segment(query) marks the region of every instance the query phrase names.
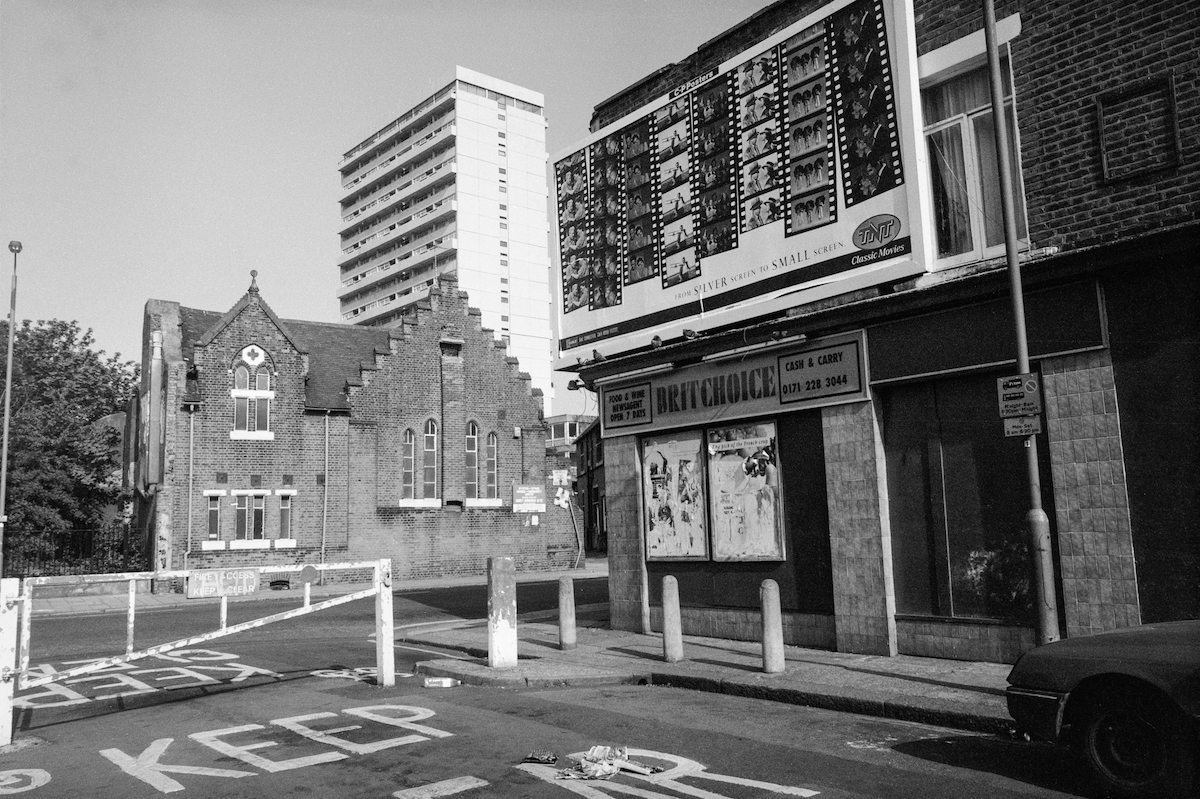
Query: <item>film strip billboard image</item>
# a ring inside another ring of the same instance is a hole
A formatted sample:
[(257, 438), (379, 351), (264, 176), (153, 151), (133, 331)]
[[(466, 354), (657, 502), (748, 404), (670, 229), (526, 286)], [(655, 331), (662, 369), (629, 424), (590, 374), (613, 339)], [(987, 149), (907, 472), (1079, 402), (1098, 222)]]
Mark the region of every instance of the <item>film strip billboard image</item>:
[(558, 252), (561, 266), (560, 364), (573, 362), (572, 351), (633, 349), (642, 338), (725, 308), (741, 308), (815, 286), (828, 286), (843, 274), (856, 279), (893, 261), (914, 274), (922, 270), (922, 258), (914, 256), (914, 240), (922, 240), (909, 213), (916, 189), (908, 174), (920, 134), (915, 119), (915, 63), (906, 44), (903, 72), (897, 73), (896, 25), (912, 33), (905, 3), (894, 0), (837, 1), (597, 133), (555, 162)]

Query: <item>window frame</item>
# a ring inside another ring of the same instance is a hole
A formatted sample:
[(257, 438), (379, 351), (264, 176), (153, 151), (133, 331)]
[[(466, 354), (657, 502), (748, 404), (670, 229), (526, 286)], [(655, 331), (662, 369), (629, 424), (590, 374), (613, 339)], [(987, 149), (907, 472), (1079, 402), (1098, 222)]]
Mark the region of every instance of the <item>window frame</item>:
[(221, 540), (220, 511), (220, 507), (222, 503), (222, 496), (218, 495), (210, 495), (205, 498), (208, 500), (207, 519), (207, 540), (212, 541), (217, 541)]
[(479, 492), (479, 427), (474, 421), (469, 421), (466, 426), (464, 441), (464, 499), (469, 500), (480, 499)]
[(276, 539), (289, 540), (293, 539), (293, 533), (292, 504), (293, 496), (289, 494), (282, 494), (278, 496), (279, 508), (279, 533)]
[(422, 436), (422, 499), (431, 500), (440, 500), (440, 463), (439, 452), (440, 430), (436, 420), (428, 419), (424, 424)]
[[(238, 360), (231, 370), (232, 385), (230, 396), (233, 402), (232, 426), (230, 432), (230, 440), (274, 441), (274, 432), (271, 428), (271, 406), (276, 394), (271, 388), (275, 375), (267, 350), (256, 344), (250, 344), (238, 353)], [(245, 361), (244, 353), (253, 347), (263, 352), (262, 361), (255, 366)]]
[[(982, 159), (977, 144), (975, 125), (982, 118), (993, 114), (990, 100), (984, 105), (952, 115), (932, 123), (925, 123), (923, 106), (926, 92), (961, 79), (981, 69), (986, 72), (988, 66), (985, 58), (970, 56), (932, 76), (922, 76), (921, 87), (922, 140), (927, 152), (931, 216), (928, 230), (932, 240), (933, 270), (939, 270), (1002, 257), (1005, 253), (1005, 242), (987, 245), (984, 207), (982, 165), (988, 161), (997, 161), (994, 153)], [(952, 129), (957, 130), (962, 151), (969, 230), (973, 245), (964, 252), (940, 257), (933, 185), (939, 154), (930, 141), (931, 137)], [(1020, 130), (1017, 117), (1016, 92), (1010, 49), (1007, 41), (1000, 45), (1001, 67), (1004, 71), (1002, 82), (1006, 87), (1005, 107), (1014, 173), (1014, 208), (1019, 217), (1017, 227), (1025, 229), (1018, 239), (1018, 249), (1025, 251), (1031, 248), (1027, 208), (1021, 164)], [(999, 222), (1003, 226), (1002, 208), (998, 208)], [(956, 47), (968, 47), (955, 42)]]
[[(435, 419), (427, 419), (423, 425), (421, 434), (416, 434), (412, 428), (406, 429), (405, 434), (413, 433), (412, 488), (413, 497), (408, 498), (402, 497), (405, 489), (403, 482), (405, 478), (403, 454), (402, 453), (401, 496), (398, 507), (415, 508), (433, 508), (442, 506), (441, 476), (442, 460), (440, 456), (441, 433), (440, 426)], [(421, 470), (417, 469), (416, 454), (421, 453)], [(432, 483), (428, 479), (430, 475), (427, 470), (432, 470)], [(417, 481), (418, 471), (422, 479)], [(417, 449), (418, 438), (421, 448)], [(431, 492), (426, 489), (432, 485)], [(425, 496), (430, 492), (434, 496)], [(419, 497), (417, 486), (420, 486)]]
[(498, 447), (499, 437), (495, 431), (489, 431), (484, 439), (484, 446), (477, 455), (482, 458), (482, 477), (479, 481), (479, 488), (476, 498), (469, 498), (465, 501), (467, 506), (484, 508), (499, 508), (505, 505), (499, 494), (498, 483)]
[(406, 428), (402, 435), (401, 454), (401, 471), (400, 502), (415, 500), (415, 445), (416, 439), (415, 432), (410, 428)]

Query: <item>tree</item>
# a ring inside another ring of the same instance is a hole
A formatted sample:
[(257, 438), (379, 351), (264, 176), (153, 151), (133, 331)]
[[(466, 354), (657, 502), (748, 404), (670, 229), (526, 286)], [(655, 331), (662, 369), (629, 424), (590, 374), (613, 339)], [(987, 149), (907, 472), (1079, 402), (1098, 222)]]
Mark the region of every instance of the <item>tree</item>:
[[(96, 424), (106, 416), (123, 410), (137, 383), (137, 365), (94, 349), (92, 330), (81, 330), (77, 322), (56, 320), (32, 322), (26, 319), (15, 333), (7, 497), (8, 530), (15, 548), (26, 549), (61, 531), (101, 528), (110, 509), (122, 498), (120, 431), (111, 425)], [(7, 324), (0, 320), (0, 334), (7, 341)]]

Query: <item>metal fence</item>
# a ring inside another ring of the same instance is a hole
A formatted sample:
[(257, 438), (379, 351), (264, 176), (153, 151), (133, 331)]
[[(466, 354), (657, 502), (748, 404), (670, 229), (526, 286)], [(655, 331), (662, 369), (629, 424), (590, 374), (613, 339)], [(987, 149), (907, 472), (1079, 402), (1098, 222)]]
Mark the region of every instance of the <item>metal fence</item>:
[(113, 524), (102, 528), (59, 531), (23, 530), (16, 528), (6, 528), (4, 532), (3, 555), (3, 577), (32, 577), (115, 573), (145, 570), (149, 568), (149, 559), (142, 544), (128, 525)]

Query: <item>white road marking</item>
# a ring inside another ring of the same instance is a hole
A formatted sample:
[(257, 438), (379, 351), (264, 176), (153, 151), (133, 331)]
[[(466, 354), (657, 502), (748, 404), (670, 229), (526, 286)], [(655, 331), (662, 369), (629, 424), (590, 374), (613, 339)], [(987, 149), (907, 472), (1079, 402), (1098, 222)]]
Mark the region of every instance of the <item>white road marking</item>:
[(254, 776), (256, 772), (195, 766), (161, 764), (159, 760), (174, 739), (170, 738), (157, 739), (143, 752), (135, 758), (116, 748), (101, 750), (100, 754), (115, 764), (128, 774), (148, 784), (164, 793), (175, 792), (185, 790), (183, 785), (166, 774), (168, 773), (187, 774), (214, 777), (240, 778)]
[(893, 745), (899, 742), (898, 738), (892, 736), (888, 736), (884, 739), (879, 741), (869, 740), (848, 741), (846, 746), (861, 750), (888, 751), (892, 749)]
[(400, 644), (395, 644), (395, 648), (402, 649), (430, 654), (445, 658), (449, 658), (463, 660), (470, 660), (473, 658), (448, 653), (438, 652), (438, 651)]
[(440, 797), (448, 796), (488, 785), (487, 781), (471, 776), (464, 776), (394, 792), (392, 796), (401, 799), (433, 799)]
[[(359, 667), (351, 669), (323, 669), (310, 672), (311, 676), (326, 678), (332, 678), (349, 679), (364, 682), (369, 682), (375, 680), (377, 676), (377, 667)], [(413, 677), (413, 673), (403, 672), (394, 672), (397, 677)]]
[[(343, 760), (352, 755), (367, 755), (386, 749), (443, 738), (454, 737), (452, 733), (418, 723), (436, 715), (433, 710), (412, 706), (384, 704), (342, 709), (343, 714), (389, 727), (403, 729), (410, 734), (371, 742), (350, 741), (337, 735), (364, 729), (362, 724), (332, 727), (316, 727), (312, 722), (337, 718), (337, 713), (324, 712), (273, 720), (268, 724), (290, 731), (315, 742), (333, 747), (337, 750), (288, 759), (272, 760), (254, 752), (280, 745), (279, 741), (265, 739), (274, 732), (267, 725), (251, 724), (189, 734), (188, 739), (226, 757), (236, 759), (269, 774)], [(155, 740), (136, 757), (116, 748), (102, 749), (100, 754), (130, 776), (164, 793), (183, 791), (185, 786), (169, 775), (188, 775), (223, 778), (240, 778), (258, 775), (258, 771), (174, 764), (160, 762), (175, 739), (161, 738)], [(5, 782), (5, 775), (26, 775), (32, 781), (38, 776), (31, 772), (0, 772), (0, 794), (17, 791), (12, 788), (13, 776)], [(250, 734), (251, 740), (236, 744), (223, 738)], [(441, 796), (478, 786), (473, 784), (447, 793), (417, 794), (413, 796)]]
[(0, 795), (17, 794), (38, 788), (48, 783), (52, 777), (49, 773), (40, 769), (17, 769), (0, 772)]
[[(680, 778), (689, 778), (693, 781), (704, 780), (742, 787), (748, 787), (778, 795), (812, 797), (819, 795), (819, 791), (709, 772), (699, 762), (677, 755), (647, 750), (628, 748), (628, 758), (642, 761), (646, 759), (665, 761), (673, 764), (662, 772), (646, 775), (624, 772), (620, 775), (698, 799), (724, 799), (729, 795), (707, 790), (688, 783), (681, 783)], [(558, 769), (536, 764), (517, 764), (516, 768), (588, 799), (610, 799), (615, 794), (624, 794), (649, 799), (665, 799), (677, 795), (643, 789), (615, 781), (589, 782), (556, 779)], [(568, 756), (575, 760), (581, 760), (585, 752)]]

